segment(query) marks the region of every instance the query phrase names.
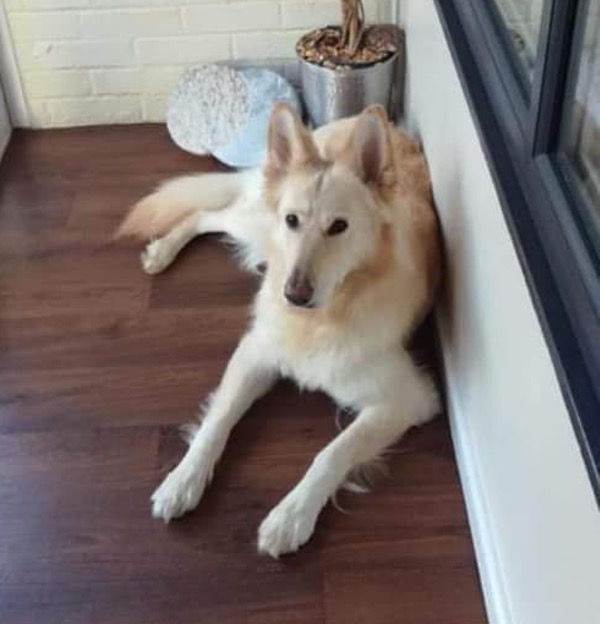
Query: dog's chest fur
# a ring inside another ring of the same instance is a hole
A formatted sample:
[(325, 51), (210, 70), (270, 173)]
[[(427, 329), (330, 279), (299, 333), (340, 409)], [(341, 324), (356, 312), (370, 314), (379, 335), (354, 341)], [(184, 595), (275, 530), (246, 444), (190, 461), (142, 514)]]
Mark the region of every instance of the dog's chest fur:
[(337, 318), (328, 313), (312, 310), (299, 311), (291, 309), (268, 289), (263, 287), (256, 298), (254, 331), (260, 331), (266, 352), (275, 356), (281, 375), (295, 380), (300, 387), (312, 390), (323, 390), (330, 394), (341, 404), (359, 406), (376, 393), (377, 377), (388, 376), (384, 369), (393, 370), (393, 362), (402, 346), (402, 328), (398, 322), (399, 315), (392, 310), (388, 313), (385, 307), (373, 307), (371, 314)]

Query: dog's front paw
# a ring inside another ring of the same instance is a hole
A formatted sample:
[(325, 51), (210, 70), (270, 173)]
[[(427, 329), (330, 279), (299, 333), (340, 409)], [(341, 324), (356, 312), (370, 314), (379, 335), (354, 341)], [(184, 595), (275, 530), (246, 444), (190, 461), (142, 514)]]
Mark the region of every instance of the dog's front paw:
[(282, 554), (297, 551), (299, 547), (306, 543), (313, 533), (319, 511), (311, 505), (301, 501), (298, 495), (293, 490), (270, 512), (259, 528), (258, 537), (258, 551), (276, 558)]
[(182, 515), (196, 507), (206, 486), (207, 480), (198, 471), (194, 471), (180, 465), (168, 474), (160, 486), (156, 489), (151, 498), (152, 504), (152, 515), (167, 522)]
[(173, 257), (168, 247), (163, 240), (159, 239), (148, 244), (141, 255), (141, 261), (143, 269), (145, 272), (152, 275), (163, 271), (173, 261)]

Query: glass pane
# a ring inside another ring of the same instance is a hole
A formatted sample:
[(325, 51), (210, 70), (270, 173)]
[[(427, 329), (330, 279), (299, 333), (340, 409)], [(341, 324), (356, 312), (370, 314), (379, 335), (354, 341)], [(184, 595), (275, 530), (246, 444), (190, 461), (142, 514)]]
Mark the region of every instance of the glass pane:
[(510, 44), (516, 54), (520, 68), (525, 77), (531, 82), (538, 44), (544, 0), (493, 0), (508, 31)]
[(580, 186), (587, 205), (585, 216), (591, 237), (600, 251), (600, 0), (592, 0), (589, 5), (583, 40), (578, 43), (580, 50), (573, 94), (567, 108), (562, 143), (562, 148), (567, 154), (577, 181)]

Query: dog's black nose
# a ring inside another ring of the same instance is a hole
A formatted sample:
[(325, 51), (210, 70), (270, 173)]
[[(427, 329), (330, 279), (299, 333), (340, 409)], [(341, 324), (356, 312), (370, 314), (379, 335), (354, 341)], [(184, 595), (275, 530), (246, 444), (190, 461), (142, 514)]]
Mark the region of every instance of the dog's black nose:
[(314, 293), (314, 289), (308, 279), (297, 274), (293, 273), (286, 283), (284, 290), (284, 295), (287, 301), (295, 306), (304, 307), (310, 307), (312, 298)]

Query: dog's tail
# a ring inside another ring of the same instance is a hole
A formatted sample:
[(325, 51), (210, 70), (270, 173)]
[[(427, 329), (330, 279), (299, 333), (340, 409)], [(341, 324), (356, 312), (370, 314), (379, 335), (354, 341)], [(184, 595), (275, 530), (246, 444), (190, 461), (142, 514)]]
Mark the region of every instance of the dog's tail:
[(194, 174), (176, 178), (164, 183), (153, 193), (145, 197), (135, 204), (116, 232), (115, 238), (130, 236), (147, 240), (164, 235), (187, 216), (197, 212), (217, 210), (225, 207), (233, 202), (244, 190), (247, 172)]

